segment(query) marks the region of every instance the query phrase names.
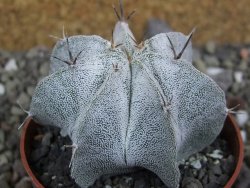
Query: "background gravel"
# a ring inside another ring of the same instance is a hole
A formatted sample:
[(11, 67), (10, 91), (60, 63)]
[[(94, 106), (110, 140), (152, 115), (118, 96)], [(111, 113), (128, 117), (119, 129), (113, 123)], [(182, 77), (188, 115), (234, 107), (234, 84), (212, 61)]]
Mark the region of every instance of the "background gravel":
[[(28, 188), (32, 187), (29, 177), (27, 177), (20, 160), (19, 147), (19, 137), (20, 133), (17, 129), (26, 116), (25, 112), (17, 105), (17, 100), (25, 110), (29, 110), (29, 105), (35, 86), (40, 79), (48, 74), (49, 66), (49, 51), (46, 47), (39, 46), (23, 52), (11, 52), (0, 50), (0, 139), (0, 185), (4, 188)], [(215, 42), (210, 41), (200, 48), (194, 48), (194, 64), (197, 68), (213, 77), (224, 90), (226, 92), (228, 107), (233, 107), (240, 103), (238, 110), (242, 113), (235, 116), (240, 126), (245, 145), (245, 162), (242, 169), (242, 172), (238, 179), (235, 187), (246, 188), (250, 186), (250, 120), (249, 121), (250, 107), (250, 45), (231, 45), (217, 46)]]

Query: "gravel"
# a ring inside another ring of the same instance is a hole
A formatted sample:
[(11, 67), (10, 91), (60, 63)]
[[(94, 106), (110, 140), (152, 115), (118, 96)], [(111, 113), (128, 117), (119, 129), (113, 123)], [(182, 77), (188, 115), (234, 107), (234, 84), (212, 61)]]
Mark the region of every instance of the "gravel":
[[(16, 129), (22, 122), (26, 116), (25, 112), (16, 103), (17, 99), (25, 110), (29, 110), (29, 103), (35, 87), (38, 81), (43, 77), (48, 74), (49, 64), (49, 50), (44, 47), (35, 47), (28, 51), (20, 52), (11, 52), (0, 50), (0, 141), (0, 183), (1, 187), (16, 187), (21, 185), (25, 188), (31, 187), (31, 182), (29, 178), (25, 173), (21, 173), (20, 166), (19, 141), (18, 137), (21, 133)], [(236, 110), (243, 110), (245, 115), (241, 117), (237, 114), (241, 130), (245, 135), (245, 156), (244, 167), (235, 187), (246, 188), (250, 186), (249, 177), (245, 174), (249, 173), (250, 159), (250, 121), (249, 117), (250, 111), (250, 73), (250, 45), (226, 45), (220, 46), (213, 42), (210, 42), (202, 47), (195, 49), (193, 64), (204, 73), (208, 68), (217, 67), (221, 68), (227, 72), (221, 73), (225, 77), (214, 78), (217, 83), (222, 82), (226, 85), (225, 89), (228, 107), (232, 108), (238, 104), (241, 104)], [(206, 172), (199, 171), (199, 162), (193, 162), (193, 169), (186, 172), (190, 174), (201, 177), (201, 184), (208, 183), (211, 188), (214, 186), (214, 182), (209, 184), (209, 180), (214, 179), (214, 176)], [(131, 182), (131, 177), (124, 177), (122, 178), (112, 178), (106, 182), (113, 181), (117, 184), (124, 184), (124, 182)], [(52, 146), (52, 141), (47, 134), (47, 138), (43, 141), (45, 146), (41, 152), (47, 153), (46, 148)], [(231, 166), (223, 165), (227, 163), (222, 159), (222, 164), (221, 172), (229, 171)], [(228, 177), (224, 175), (219, 177), (221, 182), (226, 181)], [(133, 178), (134, 183), (142, 181), (140, 178)], [(155, 179), (155, 185), (160, 186), (160, 180)], [(96, 185), (100, 187), (102, 183), (97, 181)], [(212, 160), (216, 161), (216, 159), (212, 159), (206, 156), (208, 161)], [(45, 173), (43, 179), (49, 178)], [(233, 160), (229, 155), (227, 160)], [(57, 159), (55, 156), (49, 156), (52, 158)], [(114, 186), (106, 183), (106, 186)], [(56, 150), (52, 147), (51, 150)], [(220, 78), (226, 78), (223, 80)]]

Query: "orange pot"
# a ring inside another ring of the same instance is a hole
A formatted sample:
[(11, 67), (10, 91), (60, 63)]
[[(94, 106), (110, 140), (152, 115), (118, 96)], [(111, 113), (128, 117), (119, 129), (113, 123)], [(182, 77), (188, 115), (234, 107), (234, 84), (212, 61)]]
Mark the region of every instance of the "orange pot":
[[(236, 122), (233, 117), (234, 116), (228, 115), (225, 122), (221, 135), (228, 143), (230, 148), (231, 148), (236, 161), (234, 171), (229, 180), (226, 184), (224, 188), (229, 188), (233, 185), (237, 178), (240, 172), (241, 167), (243, 162), (243, 144), (239, 128)], [(36, 124), (30, 117), (24, 124), (21, 136), (20, 147), (21, 159), (24, 166), (33, 183), (36, 188), (45, 188), (42, 184), (36, 177), (32, 171), (29, 165), (27, 158), (29, 158), (30, 154), (30, 146), (33, 138), (36, 133), (36, 128), (41, 125)]]

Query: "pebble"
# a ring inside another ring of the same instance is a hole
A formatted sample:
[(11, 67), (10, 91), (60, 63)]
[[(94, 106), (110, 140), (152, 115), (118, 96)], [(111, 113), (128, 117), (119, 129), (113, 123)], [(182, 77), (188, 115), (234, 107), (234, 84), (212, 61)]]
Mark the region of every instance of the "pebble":
[(210, 67), (215, 67), (219, 66), (220, 63), (218, 59), (217, 58), (217, 57), (210, 55), (204, 55), (203, 59), (204, 57), (204, 60), (209, 67), (212, 66)]
[(12, 168), (13, 168), (14, 171), (18, 173), (19, 177), (24, 177), (26, 174), (26, 172), (20, 159), (19, 159), (15, 160), (15, 161)]
[(45, 146), (44, 146), (40, 148), (38, 148), (31, 153), (31, 160), (34, 162), (38, 161), (39, 159), (46, 155), (49, 151), (49, 147)]
[(204, 73), (206, 73), (207, 68), (205, 62), (203, 60), (199, 59), (195, 61), (194, 66), (199, 70)]
[(212, 169), (213, 174), (217, 175), (221, 175), (222, 174), (222, 170), (221, 169), (220, 164), (217, 164), (210, 167), (211, 171)]
[(207, 69), (206, 73), (210, 76), (215, 76), (219, 74), (222, 74), (225, 70), (225, 69), (217, 67), (211, 67), (207, 68)]
[(221, 88), (225, 93), (231, 85), (232, 85), (233, 81), (232, 71), (231, 70), (227, 70), (223, 68), (213, 67), (209, 67), (206, 72)]
[(5, 139), (5, 135), (3, 130), (0, 129), (0, 143), (4, 143)]
[(30, 97), (24, 92), (23, 92), (18, 96), (17, 101), (24, 109), (27, 109), (29, 106), (30, 101)]
[(190, 164), (193, 168), (197, 169), (201, 169), (202, 166), (200, 160), (195, 160), (190, 163)]
[(39, 72), (41, 76), (42, 77), (43, 77), (47, 75), (48, 75), (49, 69), (49, 63), (45, 62), (46, 63), (41, 64), (39, 68)]
[(247, 60), (249, 57), (249, 52), (250, 54), (249, 49), (245, 48), (242, 48), (240, 51), (240, 55), (241, 59)]
[(27, 94), (31, 97), (32, 97), (34, 92), (35, 88), (31, 86), (27, 87)]
[(0, 96), (4, 95), (5, 93), (5, 87), (1, 82), (0, 84)]
[(0, 154), (4, 149), (5, 147), (3, 143), (0, 143)]
[(113, 187), (109, 185), (105, 185), (105, 187), (103, 188), (111, 188)]
[(15, 188), (33, 188), (33, 187), (29, 178), (27, 177), (25, 177), (21, 179), (15, 186)]
[(241, 134), (242, 140), (245, 144), (247, 140), (247, 134), (245, 130), (241, 130), (240, 132)]
[(242, 127), (248, 122), (249, 118), (248, 112), (245, 110), (238, 110), (236, 116), (236, 120), (239, 126)]
[(162, 33), (166, 33), (172, 31), (172, 30), (168, 24), (163, 20), (152, 18), (148, 20), (146, 28), (147, 32), (146, 33), (145, 38), (148, 39), (156, 35), (157, 34)]
[(134, 187), (135, 188), (149, 188), (151, 187), (147, 184), (146, 183), (144, 178), (142, 178), (135, 180)]
[(9, 182), (5, 182), (7, 181), (1, 178), (0, 181), (0, 186), (3, 188), (10, 188), (9, 184), (7, 183)]
[[(0, 180), (3, 179), (7, 181), (8, 182), (10, 182), (12, 178), (12, 173), (9, 171), (5, 172), (3, 172), (0, 176)], [(3, 166), (3, 165), (2, 164), (2, 166)]]
[(206, 52), (210, 54), (214, 54), (216, 50), (216, 43), (214, 41), (210, 41), (205, 44), (205, 48)]
[(181, 184), (182, 184), (182, 188), (203, 188), (203, 187), (200, 181), (194, 178), (190, 177), (185, 177), (187, 178), (184, 178)]
[(221, 174), (217, 180), (215, 181), (218, 182), (221, 186), (222, 184), (222, 186), (226, 184), (229, 178), (229, 176), (225, 174)]
[(7, 71), (10, 72), (10, 71), (14, 71), (18, 70), (18, 68), (16, 64), (16, 60), (13, 58), (9, 59), (9, 60), (6, 64), (4, 68), (6, 72)]
[(50, 146), (51, 142), (51, 140), (53, 136), (51, 132), (47, 132), (42, 139), (42, 145), (45, 146)]
[(207, 154), (207, 156), (212, 158), (215, 159), (222, 159), (223, 157), (223, 155), (222, 155), (220, 150), (214, 150), (213, 153)]
[(19, 84), (20, 84), (18, 80), (16, 79), (12, 80), (7, 81), (5, 85), (6, 91), (7, 94), (11, 93), (16, 92), (16, 88), (18, 85)]
[(25, 114), (23, 110), (20, 108), (16, 106), (12, 106), (10, 112), (11, 110), (11, 114), (14, 115), (20, 116)]
[(0, 154), (0, 166), (1, 166), (8, 163), (8, 157), (7, 159), (6, 155), (2, 154)]
[(243, 164), (241, 170), (241, 172), (235, 184), (235, 188), (249, 188), (250, 186), (250, 170), (248, 166), (244, 163)]
[(243, 72), (241, 71), (235, 71), (234, 74), (234, 78), (236, 82), (241, 83), (242, 83), (243, 79)]
[(232, 69), (234, 66), (234, 64), (231, 60), (227, 59), (223, 61), (221, 65), (225, 68), (230, 69)]

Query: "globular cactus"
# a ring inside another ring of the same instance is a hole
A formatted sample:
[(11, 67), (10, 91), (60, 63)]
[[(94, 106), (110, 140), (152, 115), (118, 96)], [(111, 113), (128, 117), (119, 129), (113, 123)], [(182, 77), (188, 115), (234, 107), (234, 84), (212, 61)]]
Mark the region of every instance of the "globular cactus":
[(125, 19), (121, 7), (121, 16), (116, 12), (120, 20), (116, 24), (111, 42), (97, 36), (79, 36), (65, 37), (58, 41), (52, 52), (51, 61), (51, 71), (50, 75), (41, 80), (37, 87), (33, 96), (29, 114), (33, 119), (41, 124), (60, 127), (62, 135), (69, 135), (73, 143), (73, 149), (71, 171), (71, 175), (81, 187), (86, 188), (102, 175), (113, 175), (131, 171), (138, 168), (145, 168), (155, 173), (169, 187), (179, 187), (180, 173), (178, 167), (180, 161), (197, 152), (213, 142), (222, 129), (228, 110), (226, 106), (224, 93), (213, 80), (193, 67), (192, 63), (192, 52), (190, 40), (193, 33), (188, 36), (175, 32), (161, 33), (137, 45)]

